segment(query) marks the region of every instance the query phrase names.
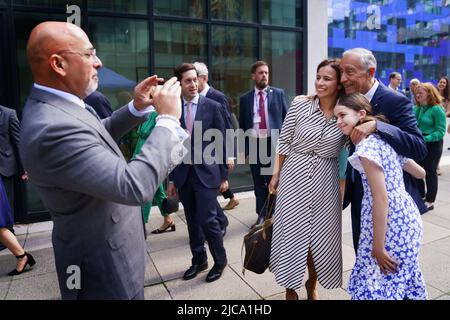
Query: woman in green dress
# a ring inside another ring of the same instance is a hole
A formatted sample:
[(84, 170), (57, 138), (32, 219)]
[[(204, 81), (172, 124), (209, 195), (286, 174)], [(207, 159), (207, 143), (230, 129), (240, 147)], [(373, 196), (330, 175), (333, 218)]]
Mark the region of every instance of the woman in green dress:
[[(153, 202), (149, 202), (142, 206), (141, 208), (144, 219), (144, 223), (147, 224), (149, 217), (151, 208), (154, 203), (157, 205), (164, 220), (163, 224), (159, 228), (152, 231), (153, 234), (163, 233), (169, 231), (175, 231), (176, 229), (173, 219), (170, 217), (169, 213), (164, 211), (163, 206), (163, 202), (167, 198), (166, 194), (164, 190), (163, 184), (160, 184), (153, 198)], [(156, 122), (156, 117), (159, 115), (155, 112), (152, 112), (149, 116), (146, 122), (143, 123), (138, 127), (137, 132), (138, 139), (136, 145), (132, 158), (133, 160), (141, 151), (142, 147), (153, 130), (155, 126)]]

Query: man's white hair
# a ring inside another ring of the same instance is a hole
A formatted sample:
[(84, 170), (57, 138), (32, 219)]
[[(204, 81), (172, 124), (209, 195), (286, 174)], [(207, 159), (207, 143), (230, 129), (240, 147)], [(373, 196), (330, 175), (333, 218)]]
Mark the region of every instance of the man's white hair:
[(414, 78), (410, 80), (410, 85), (413, 84), (420, 84), (420, 80), (416, 78)]
[(344, 56), (348, 54), (358, 55), (361, 59), (362, 65), (365, 69), (366, 71), (370, 69), (371, 68), (377, 68), (377, 62), (375, 57), (371, 51), (363, 48), (354, 48), (347, 50), (343, 53), (343, 57)]
[(208, 76), (208, 69), (205, 63), (201, 62), (194, 62), (193, 64), (197, 72), (198, 76)]

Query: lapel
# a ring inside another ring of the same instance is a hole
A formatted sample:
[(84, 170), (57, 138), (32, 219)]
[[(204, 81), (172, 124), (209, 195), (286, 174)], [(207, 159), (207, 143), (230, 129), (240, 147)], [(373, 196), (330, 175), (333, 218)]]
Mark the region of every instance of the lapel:
[(182, 114), (180, 120), (180, 124), (183, 129), (186, 129), (185, 117), (185, 113), (184, 111), (185, 107), (184, 106), (184, 102), (182, 98), (179, 99), (181, 99), (182, 109)]
[(205, 111), (205, 97), (204, 97), (200, 95), (199, 97), (196, 114), (195, 116), (195, 120), (193, 121), (200, 121), (202, 120), (202, 116)]
[(380, 113), (380, 105), (381, 101), (380, 101), (383, 95), (383, 90), (388, 90), (379, 80), (379, 85), (373, 96), (371, 101), (372, 111), (373, 114), (377, 114)]
[(91, 127), (96, 130), (107, 144), (115, 153), (121, 157), (123, 157), (123, 155), (119, 148), (117, 144), (106, 129), (101, 122), (97, 120), (94, 116), (89, 113), (89, 111), (85, 110), (78, 105), (74, 103), (63, 98), (53, 94), (33, 87), (30, 94), (30, 98), (35, 100), (40, 101), (57, 109), (67, 114), (72, 117), (77, 119), (83, 122)]
[(247, 113), (249, 121), (250, 121), (250, 127), (253, 127), (253, 116), (255, 100), (255, 89), (252, 89), (247, 97), (248, 101), (247, 100), (248, 108)]

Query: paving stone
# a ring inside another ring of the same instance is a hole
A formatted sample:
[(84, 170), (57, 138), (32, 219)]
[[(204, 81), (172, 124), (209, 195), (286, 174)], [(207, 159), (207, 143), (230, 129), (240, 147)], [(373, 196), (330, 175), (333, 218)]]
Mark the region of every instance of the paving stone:
[(156, 285), (148, 286), (144, 288), (144, 296), (145, 300), (172, 300), (172, 299), (169, 293), (166, 288), (163, 284), (158, 284)]
[(221, 278), (215, 282), (209, 283), (205, 282), (206, 274), (208, 273), (200, 273), (196, 278), (186, 281), (182, 279), (177, 279), (165, 283), (171, 296), (176, 300), (247, 300), (251, 300), (260, 299), (260, 296), (244, 282), (239, 277), (231, 268), (227, 267), (224, 271)]
[(450, 292), (450, 257), (441, 253), (433, 248), (431, 243), (422, 247), (420, 258), (420, 264), (423, 275), (426, 283), (443, 292), (446, 293)]
[(6, 297), (6, 300), (60, 300), (61, 298), (56, 273), (50, 273), (48, 274), (40, 275), (32, 277), (25, 278), (12, 281), (10, 288)]
[(422, 244), (426, 244), (434, 241), (448, 237), (450, 237), (450, 230), (425, 221), (423, 221), (423, 235)]
[(0, 282), (0, 300), (4, 300), (6, 296), (10, 286), (10, 282), (12, 281), (7, 281), (9, 282)]
[(145, 278), (144, 282), (144, 286), (152, 285), (162, 283), (163, 281), (156, 268), (149, 254), (148, 254), (146, 258)]
[(25, 243), (25, 245), (24, 249), (29, 252), (33, 252), (39, 250), (48, 248), (52, 248), (52, 237), (51, 232), (41, 232), (39, 233), (32, 233), (28, 234)]
[(47, 232), (51, 232), (53, 229), (53, 221), (45, 221), (47, 222), (43, 222), (31, 224), (28, 230), (28, 233), (34, 233)]

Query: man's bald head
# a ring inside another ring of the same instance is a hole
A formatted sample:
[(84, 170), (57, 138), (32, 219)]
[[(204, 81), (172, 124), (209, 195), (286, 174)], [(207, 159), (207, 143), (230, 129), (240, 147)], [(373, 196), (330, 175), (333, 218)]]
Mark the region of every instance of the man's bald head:
[(32, 70), (38, 65), (45, 62), (50, 56), (62, 50), (69, 49), (76, 39), (87, 37), (83, 30), (75, 25), (63, 22), (49, 21), (38, 24), (33, 30), (30, 35), (27, 46), (27, 57)]
[[(74, 88), (71, 82), (82, 79), (76, 79), (76, 66), (87, 70), (86, 66), (89, 62), (93, 62), (93, 71), (89, 78), (96, 74), (96, 70), (101, 66), (101, 62), (93, 55), (89, 56), (89, 49), (92, 53), (93, 48), (85, 32), (76, 25), (64, 22), (48, 21), (37, 25), (32, 31), (29, 38), (27, 46), (27, 57), (35, 82), (44, 85), (72, 93), (80, 97), (85, 94)], [(97, 60), (89, 59), (93, 57)], [(83, 83), (80, 89), (83, 89)]]

